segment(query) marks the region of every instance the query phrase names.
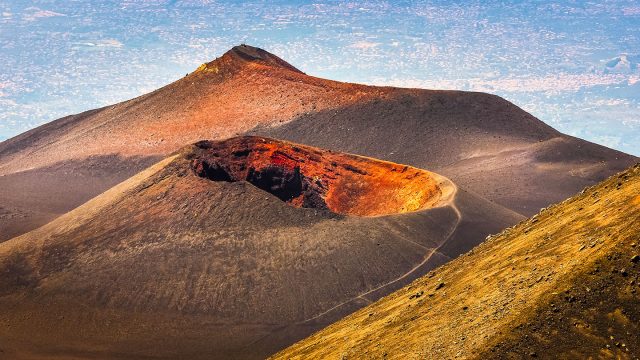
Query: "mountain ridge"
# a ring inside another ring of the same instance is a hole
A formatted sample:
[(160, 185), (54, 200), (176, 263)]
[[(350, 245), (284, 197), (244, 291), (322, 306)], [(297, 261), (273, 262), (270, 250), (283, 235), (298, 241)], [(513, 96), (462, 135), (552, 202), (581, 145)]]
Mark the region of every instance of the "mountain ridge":
[(195, 72), (214, 73), (214, 74), (223, 73), (233, 73), (243, 66), (258, 65), (283, 69), (290, 70), (297, 73), (304, 74), (304, 73), (279, 57), (262, 49), (250, 46), (242, 43), (241, 45), (235, 46), (220, 57), (210, 62), (202, 64)]

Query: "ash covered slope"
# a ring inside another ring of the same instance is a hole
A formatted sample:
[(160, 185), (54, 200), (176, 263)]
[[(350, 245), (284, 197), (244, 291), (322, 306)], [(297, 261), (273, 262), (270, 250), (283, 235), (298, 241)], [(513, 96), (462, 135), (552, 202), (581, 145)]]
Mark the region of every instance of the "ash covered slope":
[(221, 139), (259, 127), (258, 133), (335, 150), (349, 152), (433, 170), (447, 176), (464, 188), (518, 212), (529, 214), (550, 203), (563, 199), (636, 161), (633, 157), (560, 134), (504, 99), (487, 94), (449, 91), (387, 88), (341, 83), (308, 76), (266, 51), (248, 46), (238, 46), (184, 78), (151, 93), (119, 104), (63, 118), (0, 143), (0, 237), (1, 241), (39, 226), (109, 188), (187, 144), (203, 139)]
[[(0, 312), (0, 359), (56, 358), (264, 358), (390, 292), (397, 289), (483, 240), (476, 234), (496, 232), (521, 217), (456, 188), (454, 184), (436, 174), (404, 166), (261, 138), (235, 138), (220, 142), (200, 142), (163, 161), (39, 229), (0, 244), (0, 308), (12, 310)], [(383, 199), (396, 206), (396, 213), (379, 216), (338, 215), (323, 208), (360, 211), (359, 201)], [(404, 212), (416, 197), (403, 192), (415, 181), (433, 184), (417, 212)], [(386, 197), (370, 198), (364, 188), (349, 187), (356, 182), (386, 193)], [(313, 201), (305, 201), (301, 194), (309, 195)]]
[(298, 359), (321, 358), (476, 358), (480, 359), (495, 358), (637, 358), (640, 352), (640, 252), (640, 164), (609, 179), (506, 230), (459, 258), (419, 279), (415, 282), (279, 353), (274, 358)]

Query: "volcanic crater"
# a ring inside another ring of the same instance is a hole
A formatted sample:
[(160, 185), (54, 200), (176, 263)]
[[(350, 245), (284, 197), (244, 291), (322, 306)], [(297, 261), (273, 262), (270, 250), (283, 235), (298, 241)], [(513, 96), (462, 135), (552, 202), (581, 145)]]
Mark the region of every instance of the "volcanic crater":
[(220, 141), (203, 141), (196, 143), (191, 166), (197, 176), (214, 181), (236, 182), (245, 181), (275, 196), (292, 206), (328, 210), (339, 214), (361, 216), (376, 216), (410, 212), (440, 206), (452, 194), (454, 185), (444, 177), (422, 169), (350, 154), (340, 153), (262, 137), (244, 136)]

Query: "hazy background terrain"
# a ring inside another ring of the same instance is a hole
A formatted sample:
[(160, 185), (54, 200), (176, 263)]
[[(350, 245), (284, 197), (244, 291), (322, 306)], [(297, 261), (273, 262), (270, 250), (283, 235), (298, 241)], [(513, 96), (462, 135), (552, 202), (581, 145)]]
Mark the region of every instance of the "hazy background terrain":
[(0, 1), (0, 141), (46, 122), (66, 115), (128, 99), (152, 90), (177, 79), (239, 43), (247, 43), (273, 52), (309, 74), (342, 81), (398, 86), (485, 91), (503, 96), (561, 131), (640, 156), (640, 5), (635, 1), (580, 2), (574, 1), (502, 4), (498, 1), (467, 2), (431, 1), (164, 1), (158, 0), (136, 1)]

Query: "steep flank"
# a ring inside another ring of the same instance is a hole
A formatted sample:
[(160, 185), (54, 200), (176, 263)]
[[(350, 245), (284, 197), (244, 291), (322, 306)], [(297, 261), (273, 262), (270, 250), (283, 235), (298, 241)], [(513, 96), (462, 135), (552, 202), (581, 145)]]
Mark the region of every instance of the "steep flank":
[(282, 359), (359, 358), (443, 358), (493, 358), (518, 359), (531, 357), (548, 358), (637, 358), (640, 354), (640, 252), (640, 164), (587, 190), (574, 197), (544, 210), (535, 216), (493, 237), (467, 254), (433, 271), (404, 288), (336, 323), (274, 356)]
[[(523, 218), (457, 187), (453, 183), (430, 172), (371, 159), (263, 138), (237, 138), (219, 142), (198, 142), (40, 228), (0, 244), (0, 309), (12, 309), (0, 312), (0, 359), (82, 358), (95, 359), (185, 358), (192, 359), (261, 359), (397, 289), (481, 242), (483, 234), (495, 232)], [(345, 200), (362, 206), (347, 209), (364, 209), (367, 201), (376, 209), (377, 196), (358, 196), (363, 192), (382, 190), (382, 198), (393, 204), (394, 192), (384, 185), (385, 173), (399, 182), (389, 187), (401, 193), (405, 183), (413, 195), (412, 181), (425, 181), (435, 193), (437, 204), (429, 200), (417, 208), (396, 208), (395, 214), (370, 216), (336, 214), (319, 206), (295, 207), (279, 190), (288, 189), (290, 171), (297, 168), (301, 177), (308, 173), (331, 191), (344, 186), (333, 182), (357, 169), (358, 191), (338, 191), (346, 197), (319, 192), (312, 205), (325, 201), (329, 209)], [(230, 178), (214, 176), (224, 173)]]

